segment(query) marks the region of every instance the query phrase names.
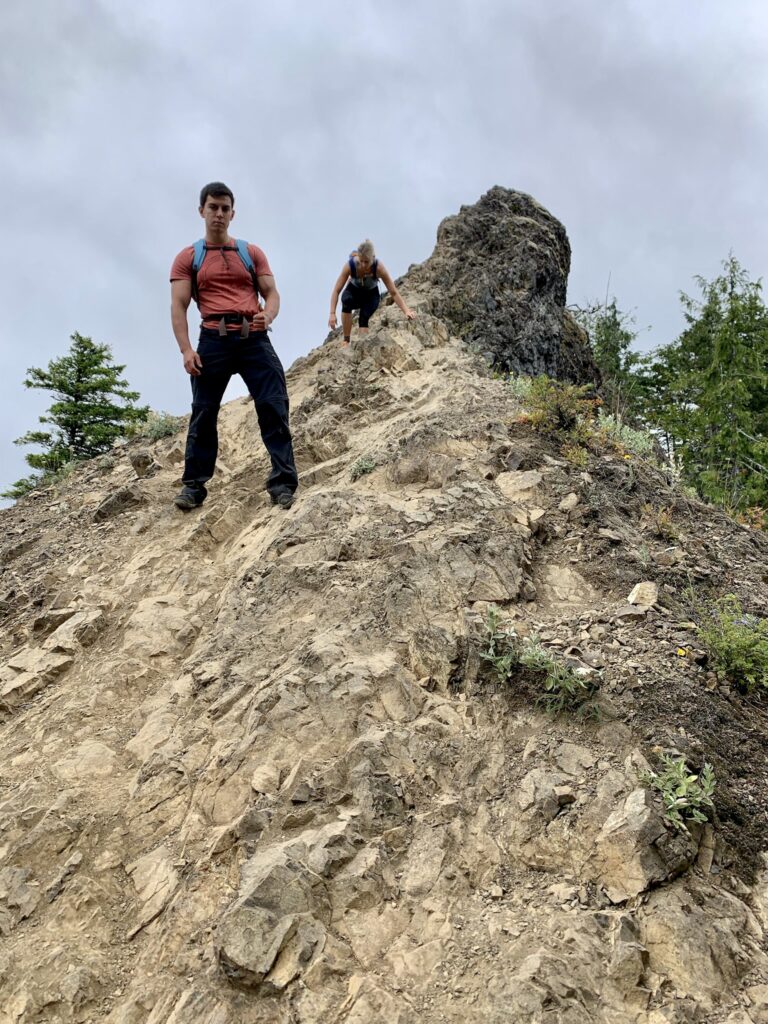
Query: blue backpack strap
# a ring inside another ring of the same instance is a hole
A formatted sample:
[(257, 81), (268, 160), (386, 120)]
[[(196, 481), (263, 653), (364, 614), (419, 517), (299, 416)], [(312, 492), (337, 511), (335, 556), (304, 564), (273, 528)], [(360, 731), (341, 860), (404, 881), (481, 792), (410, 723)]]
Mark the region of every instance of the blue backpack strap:
[[(193, 245), (193, 256), (191, 285), (192, 297), (199, 306), (199, 298), (197, 280), (198, 272), (205, 258), (207, 250), (205, 239), (200, 239)], [(246, 240), (235, 239), (235, 247), (243, 264), (250, 274), (255, 291), (259, 295), (257, 278), (254, 262), (248, 249), (248, 244)]]
[(236, 247), (241, 260), (248, 271), (253, 274), (255, 271), (255, 266), (249, 250), (247, 241), (240, 239), (236, 239), (235, 242)]
[(259, 296), (259, 291), (255, 265), (252, 257), (248, 249), (248, 242), (241, 239), (236, 239), (235, 244), (239, 257), (250, 274), (256, 295)]
[(356, 252), (352, 252), (349, 257), (348, 262), (349, 264), (351, 277), (355, 279), (357, 278), (357, 270), (355, 262), (355, 258)]
[(195, 302), (199, 305), (198, 283), (197, 282), (198, 272), (205, 258), (207, 252), (206, 247), (205, 239), (200, 239), (193, 245), (193, 258), (191, 272), (191, 295)]
[(200, 267), (206, 256), (206, 246), (205, 239), (200, 239), (193, 245), (193, 261), (192, 268), (195, 272), (199, 271)]
[(375, 258), (372, 265), (372, 271), (371, 269), (372, 276), (376, 278), (378, 275), (378, 260), (379, 259)]

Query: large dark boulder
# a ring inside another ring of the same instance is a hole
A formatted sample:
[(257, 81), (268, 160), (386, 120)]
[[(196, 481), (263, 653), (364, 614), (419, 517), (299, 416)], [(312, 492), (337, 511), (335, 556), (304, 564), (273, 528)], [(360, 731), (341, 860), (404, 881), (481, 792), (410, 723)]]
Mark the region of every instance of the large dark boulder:
[(459, 213), (443, 220), (438, 229), (436, 249), (424, 263), (411, 267), (400, 283), (423, 307), (448, 322), (453, 330), (497, 368), (530, 375), (542, 374), (579, 383), (599, 380), (585, 334), (565, 309), (567, 280), (570, 264), (570, 245), (563, 225), (529, 195), (495, 186), (473, 206), (462, 206)]

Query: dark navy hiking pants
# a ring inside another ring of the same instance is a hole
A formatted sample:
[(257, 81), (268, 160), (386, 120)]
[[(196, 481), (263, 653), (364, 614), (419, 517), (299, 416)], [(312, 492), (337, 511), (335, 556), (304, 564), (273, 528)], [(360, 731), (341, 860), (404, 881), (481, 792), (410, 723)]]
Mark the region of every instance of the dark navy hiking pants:
[(262, 439), (270, 456), (272, 468), (266, 483), (267, 490), (273, 495), (295, 490), (298, 482), (289, 427), (289, 404), (283, 367), (269, 340), (267, 332), (251, 332), (248, 338), (241, 338), (238, 332), (229, 332), (227, 337), (220, 337), (218, 331), (202, 328), (197, 351), (202, 362), (201, 375), (191, 377), (193, 401), (186, 446), (183, 484), (203, 486), (213, 475), (218, 449), (217, 417), (226, 388), (232, 376), (237, 373), (242, 377), (254, 401)]

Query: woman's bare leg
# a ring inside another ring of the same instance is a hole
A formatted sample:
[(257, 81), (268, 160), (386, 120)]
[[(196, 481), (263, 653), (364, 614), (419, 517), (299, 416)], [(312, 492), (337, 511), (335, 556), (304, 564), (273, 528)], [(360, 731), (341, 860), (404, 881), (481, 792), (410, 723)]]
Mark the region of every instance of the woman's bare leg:
[(352, 313), (342, 312), (341, 316), (343, 332), (343, 344), (349, 344), (351, 335), (352, 321)]

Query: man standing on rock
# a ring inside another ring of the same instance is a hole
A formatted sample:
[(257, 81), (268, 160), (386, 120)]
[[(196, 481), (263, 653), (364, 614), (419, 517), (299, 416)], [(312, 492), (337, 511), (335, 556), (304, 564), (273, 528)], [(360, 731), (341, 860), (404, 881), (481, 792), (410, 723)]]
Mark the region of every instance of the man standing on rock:
[[(205, 238), (178, 253), (171, 269), (171, 323), (192, 387), (192, 411), (187, 438), (182, 491), (175, 497), (176, 506), (187, 511), (202, 504), (207, 494), (205, 485), (213, 475), (218, 449), (217, 417), (226, 388), (233, 374), (240, 374), (254, 400), (262, 439), (270, 456), (272, 469), (265, 484), (274, 504), (286, 509), (291, 506), (298, 482), (289, 427), (289, 404), (283, 367), (270, 342), (267, 331), (279, 312), (280, 301), (273, 275), (264, 252), (257, 246), (232, 238), (227, 231), (235, 213), (233, 192), (221, 182), (212, 182), (201, 190), (199, 212), (205, 223)], [(186, 313), (193, 297), (198, 306), (202, 319), (198, 349), (191, 347)]]

